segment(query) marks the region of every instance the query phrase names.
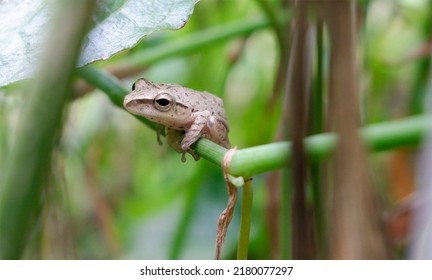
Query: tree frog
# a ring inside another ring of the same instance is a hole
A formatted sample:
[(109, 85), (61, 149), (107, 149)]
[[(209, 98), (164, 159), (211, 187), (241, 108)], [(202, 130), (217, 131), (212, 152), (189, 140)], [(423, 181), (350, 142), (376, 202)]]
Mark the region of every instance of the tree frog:
[[(124, 100), (124, 106), (130, 113), (142, 116), (167, 128), (166, 134), (168, 144), (178, 152), (182, 154), (182, 161), (185, 162), (185, 153), (189, 152), (197, 161), (200, 157), (189, 147), (200, 138), (204, 137), (228, 149), (230, 146), (228, 135), (229, 129), (223, 103), (221, 99), (207, 92), (196, 91), (176, 84), (160, 83), (155, 83), (143, 78), (136, 80), (132, 87), (132, 92), (127, 95)], [(226, 163), (224, 157), (223, 169), (228, 191), (229, 198), (227, 207), (221, 214), (218, 221), (218, 226), (216, 242), (216, 259), (220, 259), (222, 246), (224, 242), (228, 226), (232, 218), (237, 198), (237, 188), (229, 181), (226, 169)]]
[(155, 83), (143, 78), (136, 80), (132, 87), (132, 92), (127, 95), (124, 100), (124, 106), (130, 113), (142, 116), (167, 128), (166, 134), (168, 144), (178, 152), (182, 154), (182, 161), (185, 162), (185, 153), (189, 152), (197, 161), (200, 157), (189, 147), (201, 137), (206, 138), (226, 148), (230, 147), (228, 136), (229, 129), (223, 103), (221, 99), (207, 92), (196, 91), (177, 84), (161, 83)]

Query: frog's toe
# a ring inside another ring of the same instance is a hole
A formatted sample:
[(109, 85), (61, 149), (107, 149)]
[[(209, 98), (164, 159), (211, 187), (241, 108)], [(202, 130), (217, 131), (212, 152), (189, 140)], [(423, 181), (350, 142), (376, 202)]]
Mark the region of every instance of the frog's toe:
[(181, 158), (181, 160), (183, 163), (187, 161), (186, 160), (185, 152), (183, 152)]
[(198, 161), (200, 158), (200, 156), (195, 153), (195, 151), (189, 148), (187, 150), (189, 154), (193, 157), (195, 161)]
[(194, 153), (191, 153), (191, 154), (195, 161), (198, 161), (200, 158), (200, 156)]
[(186, 152), (190, 154), (193, 157), (195, 161), (198, 161), (200, 158), (200, 156), (195, 153), (192, 149), (188, 149), (187, 151), (182, 152), (181, 160), (183, 163), (186, 162)]

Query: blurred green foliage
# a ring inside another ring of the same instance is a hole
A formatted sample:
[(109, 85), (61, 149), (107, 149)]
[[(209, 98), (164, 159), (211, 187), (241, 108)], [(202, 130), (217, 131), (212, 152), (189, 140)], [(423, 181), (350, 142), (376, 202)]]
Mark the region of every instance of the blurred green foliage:
[[(226, 204), (226, 188), (220, 168), (204, 160), (196, 162), (190, 157), (182, 164), (179, 156), (166, 145), (159, 146), (154, 132), (125, 111), (114, 106), (103, 92), (94, 90), (82, 96), (73, 97), (69, 105), (59, 144), (55, 149), (51, 174), (47, 183), (53, 190), (44, 195), (42, 213), (26, 251), (26, 258), (134, 259), (209, 259), (213, 256), (217, 217)], [(231, 39), (209, 43), (187, 54), (163, 57), (142, 66), (141, 70), (123, 80), (124, 85), (129, 88), (137, 78), (144, 76), (157, 82), (174, 82), (198, 90), (205, 90), (223, 97), (230, 125), (230, 140), (233, 145), (243, 148), (272, 142), (280, 119), (281, 103), (270, 110), (269, 106), (280, 52), (273, 29), (261, 27)], [(422, 112), (427, 80), (427, 70), (428, 56), (418, 51), (431, 41), (431, 30), (423, 27), (431, 25), (431, 5), (426, 1), (394, 1), (376, 0), (361, 2), (360, 49), (362, 60), (361, 88), (364, 105), (364, 123), (374, 123)], [(145, 54), (199, 32), (231, 23), (262, 20), (266, 16), (256, 0), (227, 1), (207, 0), (198, 3), (189, 22), (180, 31), (158, 32), (146, 38), (135, 47), (95, 66), (100, 68), (137, 67), (128, 57)], [(23, 82), (0, 89), (0, 177), (7, 163), (7, 154), (14, 140), (18, 115), (28, 93), (20, 90)], [(265, 178), (260, 175), (255, 177), (250, 252), (250, 258), (263, 259), (271, 258), (267, 228)], [(227, 235), (226, 258), (234, 258), (239, 226), (239, 206)], [(384, 189), (388, 184), (388, 174), (379, 169), (373, 175)], [(267, 1), (276, 7), (281, 1)], [(378, 163), (382, 162), (382, 157), (372, 157)]]

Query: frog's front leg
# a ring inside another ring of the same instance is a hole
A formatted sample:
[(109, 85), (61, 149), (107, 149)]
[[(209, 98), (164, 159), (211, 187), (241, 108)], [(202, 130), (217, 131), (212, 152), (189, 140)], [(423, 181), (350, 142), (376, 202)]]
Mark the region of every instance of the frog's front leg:
[(204, 133), (205, 128), (208, 126), (208, 122), (211, 115), (211, 113), (207, 111), (203, 111), (203, 112), (198, 113), (193, 117), (195, 117), (193, 122), (190, 127), (187, 131), (181, 143), (181, 147), (183, 151), (186, 151), (190, 153), (195, 159), (199, 158), (199, 156), (195, 154), (195, 152), (189, 147), (198, 140)]
[(183, 154), (182, 159), (183, 163), (185, 160), (184, 153), (189, 152), (196, 161), (200, 158), (191, 148), (191, 145), (198, 141), (202, 136), (214, 142), (227, 148), (229, 147), (229, 143), (227, 135), (228, 129), (225, 121), (220, 119), (206, 110), (201, 112), (193, 114), (193, 121), (189, 128), (186, 132), (178, 130), (168, 129), (167, 134), (168, 144), (178, 152)]

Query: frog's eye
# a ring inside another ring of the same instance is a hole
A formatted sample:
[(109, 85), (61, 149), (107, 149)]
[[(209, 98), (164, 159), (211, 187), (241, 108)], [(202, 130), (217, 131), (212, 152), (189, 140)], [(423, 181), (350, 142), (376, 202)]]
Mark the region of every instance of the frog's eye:
[(136, 82), (134, 82), (132, 86), (132, 91), (136, 90), (135, 89), (135, 86)]
[(160, 111), (167, 111), (172, 107), (174, 102), (173, 98), (170, 94), (166, 93), (160, 93), (155, 97), (154, 102), (155, 108), (159, 110)]

